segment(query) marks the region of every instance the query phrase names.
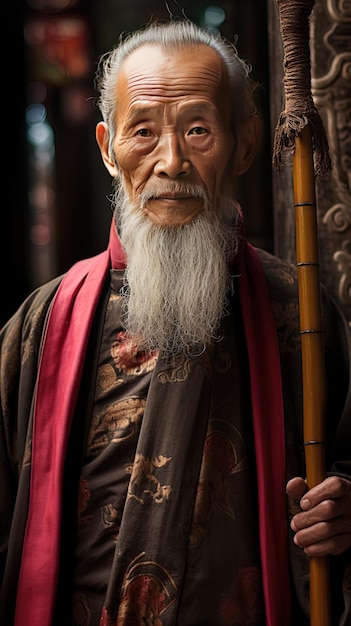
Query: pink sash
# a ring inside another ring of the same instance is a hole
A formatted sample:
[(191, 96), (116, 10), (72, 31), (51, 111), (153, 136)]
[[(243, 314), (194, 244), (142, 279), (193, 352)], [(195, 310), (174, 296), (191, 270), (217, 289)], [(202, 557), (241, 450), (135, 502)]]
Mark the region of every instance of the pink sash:
[[(125, 267), (123, 252), (113, 222), (111, 228), (108, 250), (97, 256), (74, 265), (62, 281), (53, 301), (46, 329), (39, 368), (34, 410), (31, 483), (28, 517), (24, 541), (17, 597), (15, 626), (51, 626), (55, 607), (59, 562), (63, 471), (67, 442), (78, 393), (90, 330), (106, 276), (110, 268), (121, 268)], [(286, 505), (285, 490), (285, 442), (279, 354), (276, 330), (263, 269), (256, 252), (247, 242), (235, 261), (235, 272), (240, 274), (239, 290), (249, 357), (259, 500), (259, 519), (261, 554), (267, 626), (288, 626), (290, 622), (290, 589), (288, 573)]]

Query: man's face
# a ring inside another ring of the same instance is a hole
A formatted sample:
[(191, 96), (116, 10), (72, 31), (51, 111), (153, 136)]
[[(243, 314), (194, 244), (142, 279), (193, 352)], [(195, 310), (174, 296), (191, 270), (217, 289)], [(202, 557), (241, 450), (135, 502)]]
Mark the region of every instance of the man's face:
[(146, 45), (132, 53), (123, 64), (117, 83), (117, 95), (116, 133), (113, 148), (130, 200), (140, 207), (139, 197), (144, 194), (141, 211), (155, 224), (166, 226), (180, 226), (193, 220), (204, 210), (204, 199), (195, 193), (194, 186), (200, 187), (215, 210), (219, 210), (221, 192), (226, 188), (233, 174), (231, 166), (234, 147), (234, 135), (231, 127), (229, 91), (220, 58), (214, 50), (206, 46), (167, 52), (158, 46)]

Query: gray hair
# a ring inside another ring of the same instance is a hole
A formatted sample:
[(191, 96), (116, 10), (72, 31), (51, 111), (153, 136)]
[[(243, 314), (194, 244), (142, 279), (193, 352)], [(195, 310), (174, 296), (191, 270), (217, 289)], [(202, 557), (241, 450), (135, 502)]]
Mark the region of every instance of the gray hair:
[(119, 44), (100, 58), (95, 79), (95, 86), (100, 95), (97, 104), (108, 127), (109, 133), (109, 145), (110, 153), (113, 154), (112, 146), (115, 134), (115, 115), (118, 104), (116, 96), (116, 81), (124, 60), (133, 52), (144, 45), (157, 45), (167, 50), (177, 50), (186, 46), (193, 47), (204, 45), (211, 47), (216, 51), (222, 60), (228, 77), (231, 92), (232, 104), (232, 116), (233, 130), (235, 134), (243, 121), (256, 112), (253, 93), (256, 86), (250, 78), (251, 66), (247, 61), (239, 57), (236, 47), (226, 39), (201, 28), (189, 20), (185, 19), (164, 23), (154, 22), (144, 28), (129, 34), (123, 39), (122, 34)]

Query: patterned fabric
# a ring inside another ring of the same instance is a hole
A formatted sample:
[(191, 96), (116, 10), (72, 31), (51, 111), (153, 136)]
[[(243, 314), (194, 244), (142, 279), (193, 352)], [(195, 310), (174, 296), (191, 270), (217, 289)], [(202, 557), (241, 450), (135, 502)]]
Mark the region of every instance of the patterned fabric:
[[(79, 262), (69, 270), (59, 286), (50, 310), (41, 349), (33, 412), (31, 483), (26, 529), (23, 546), (16, 605), (15, 625), (20, 626), (25, 619), (27, 626), (49, 626), (53, 618), (59, 571), (59, 564), (62, 559), (62, 537), (64, 502), (66, 498), (63, 482), (69, 440), (77, 422), (74, 418), (90, 338), (95, 339), (93, 326), (111, 259), (124, 266), (123, 251), (112, 221), (108, 250), (94, 258)], [(263, 270), (256, 251), (242, 238), (242, 245), (233, 259), (232, 272), (240, 277), (238, 285), (249, 363), (252, 416), (257, 470), (258, 498), (258, 518), (263, 585), (267, 626), (282, 626), (289, 623), (290, 605), (290, 589), (288, 577), (286, 509), (285, 496), (285, 457), (283, 407), (279, 356), (276, 329)], [(260, 367), (261, 356), (260, 345), (265, 356), (264, 367)], [(118, 260), (118, 249), (122, 256)], [(57, 353), (60, 357), (56, 366)]]
[[(0, 597), (1, 623), (12, 625), (24, 534), (27, 517), (30, 477), (32, 401), (36, 378), (39, 350), (48, 310), (62, 278), (58, 278), (34, 292), (0, 333), (1, 362), (0, 382), (1, 400), (0, 460), (3, 480), (0, 495), (0, 536), (1, 570), (4, 574)], [(244, 498), (239, 483), (244, 476), (241, 466), (242, 457), (235, 434), (239, 431), (246, 447), (251, 481), (253, 488), (250, 432), (240, 430), (240, 422), (233, 428), (225, 416), (225, 424), (211, 421), (211, 410), (208, 408), (203, 460), (198, 472), (199, 488), (188, 535), (188, 554), (185, 572), (187, 584), (173, 604), (180, 603), (178, 625), (185, 626), (188, 607), (193, 606), (191, 583), (195, 585), (194, 570), (202, 557), (210, 568), (212, 554), (197, 548), (202, 545), (217, 546), (211, 535), (212, 522), (221, 521), (231, 526), (238, 523), (237, 514)], [(286, 478), (304, 474), (302, 423), (300, 355), (295, 267), (259, 250), (267, 280), (278, 332), (283, 386), (287, 459)], [(71, 587), (73, 538), (70, 534), (73, 526), (72, 511), (84, 531), (100, 507), (103, 517), (103, 532), (111, 531), (110, 556), (112, 565), (115, 549), (116, 532), (121, 533), (123, 523), (114, 512), (113, 494), (101, 504), (97, 501), (98, 485), (91, 491), (82, 478), (78, 510), (76, 477), (85, 452), (75, 445), (81, 441), (91, 383), (85, 373), (73, 426), (78, 436), (71, 441), (71, 465), (66, 469), (64, 500), (67, 505), (62, 522), (60, 587), (57, 596), (57, 625), (70, 624), (71, 596), (65, 604), (65, 594)], [(327, 457), (329, 471), (350, 476), (351, 422), (350, 349), (349, 334), (334, 304), (322, 291), (328, 390)], [(137, 384), (147, 385), (154, 380), (156, 369), (139, 376), (126, 371), (124, 364), (130, 360), (121, 355), (116, 334), (112, 339), (106, 324), (107, 352), (101, 351), (101, 367), (93, 385), (98, 381), (94, 418), (90, 434), (86, 432), (86, 462), (118, 446), (111, 441), (121, 432), (113, 426), (118, 423), (126, 435), (127, 445), (136, 440), (133, 420), (124, 421), (121, 410), (116, 419), (111, 413), (100, 430), (104, 396), (112, 380), (114, 373), (124, 371), (124, 379), (136, 385), (130, 395), (126, 384), (123, 393), (139, 399), (144, 395)], [(171, 599), (176, 596), (172, 572), (156, 554), (148, 562), (136, 546), (134, 562), (130, 554), (125, 567), (126, 576), (115, 586), (122, 589), (123, 606), (141, 584), (142, 593), (137, 594), (141, 603), (148, 593), (154, 600), (154, 614), (146, 623), (158, 625), (166, 620), (167, 610), (172, 611)], [(155, 429), (155, 439), (137, 451), (140, 456), (129, 505), (143, 508), (160, 505), (161, 513), (172, 500), (157, 486), (174, 488), (172, 453), (164, 449), (162, 461), (155, 463), (162, 447), (161, 433)], [(259, 610), (259, 579), (255, 564), (244, 564), (236, 579), (233, 574), (231, 589), (219, 581), (214, 594), (210, 591), (209, 596), (220, 599), (215, 609), (225, 624), (247, 623), (248, 617), (244, 613), (250, 606), (256, 617)], [(347, 626), (351, 619), (351, 574), (350, 553), (331, 560), (333, 624)], [(289, 538), (289, 548), (293, 595), (291, 626), (308, 626), (308, 560)], [(94, 607), (88, 585), (98, 587), (101, 579), (94, 574), (95, 566), (86, 575), (96, 579), (79, 587), (79, 573), (76, 569), (75, 618), (78, 624), (95, 625), (86, 607)], [(168, 383), (162, 377), (156, 384), (178, 386), (178, 378), (189, 372), (188, 362), (178, 366), (169, 365)], [(107, 596), (104, 622), (115, 619), (115, 608), (120, 600)], [(211, 462), (223, 458), (222, 473), (211, 473)], [(210, 480), (223, 496), (215, 501), (210, 498)], [(185, 472), (179, 489), (181, 496), (186, 493), (189, 483)], [(95, 351), (88, 354), (87, 370), (91, 369), (98, 357)], [(97, 607), (105, 595), (106, 579), (98, 590)], [(216, 363), (223, 363), (219, 357), (224, 343), (216, 345)], [(138, 415), (137, 402), (129, 404), (129, 414)], [(102, 302), (97, 315), (99, 324), (104, 317), (105, 308)], [(212, 397), (211, 402), (217, 416), (218, 397)], [(174, 528), (164, 527), (172, 541)], [(159, 503), (152, 496), (159, 493), (165, 500)], [(248, 509), (244, 514), (254, 522), (254, 514)], [(294, 512), (294, 503), (289, 503), (289, 519)], [(126, 454), (128, 464), (132, 457), (132, 446)], [(210, 617), (206, 623), (216, 626), (218, 622)], [(93, 545), (94, 553), (102, 555), (98, 545)], [(245, 537), (239, 547), (250, 547)], [(255, 527), (246, 530), (254, 537)], [(219, 447), (224, 453), (215, 459)], [(229, 468), (240, 470), (228, 475)], [(205, 383), (204, 392), (210, 395)], [(138, 425), (142, 426), (146, 413)], [(232, 341), (228, 332), (226, 341)], [(109, 471), (115, 471), (112, 463)]]
[[(232, 305), (231, 316), (224, 319), (221, 342), (214, 342), (201, 356), (173, 358), (166, 362), (152, 355), (137, 352), (136, 347), (125, 344), (119, 310), (118, 277), (113, 272), (111, 294), (107, 308), (102, 339), (92, 421), (85, 452), (80, 487), (80, 503), (74, 586), (74, 625), (98, 624), (103, 604), (102, 625), (175, 624), (226, 624), (230, 623), (264, 625), (265, 620), (258, 539), (254, 461), (246, 355), (242, 343), (243, 331), (236, 297)], [(93, 573), (88, 566), (92, 561), (95, 567)]]

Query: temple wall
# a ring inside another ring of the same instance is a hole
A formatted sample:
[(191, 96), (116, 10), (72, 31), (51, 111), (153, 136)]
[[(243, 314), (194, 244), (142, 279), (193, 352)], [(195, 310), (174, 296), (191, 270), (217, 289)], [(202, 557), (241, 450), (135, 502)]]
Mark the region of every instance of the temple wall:
[[(341, 307), (351, 327), (351, 3), (346, 0), (317, 0), (312, 12), (310, 22), (310, 35), (312, 95), (321, 115), (327, 134), (332, 165), (331, 173), (316, 180), (316, 190), (320, 267), (320, 276)], [(273, 172), (274, 238), (274, 248), (277, 255), (295, 262), (295, 237), (291, 167), (288, 162), (281, 173)], [(279, 114), (283, 107), (283, 56), (277, 4), (275, 0), (268, 0), (271, 112), (272, 139)]]

